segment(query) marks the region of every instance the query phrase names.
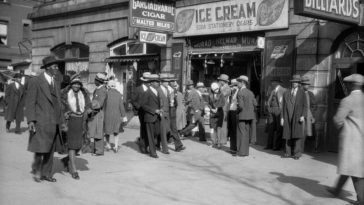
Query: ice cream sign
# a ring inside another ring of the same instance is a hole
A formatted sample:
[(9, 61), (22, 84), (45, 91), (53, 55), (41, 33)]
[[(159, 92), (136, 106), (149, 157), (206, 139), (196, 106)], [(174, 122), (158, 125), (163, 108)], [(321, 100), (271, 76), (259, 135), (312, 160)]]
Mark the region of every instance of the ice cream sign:
[(242, 32), (288, 28), (288, 0), (230, 0), (225, 1), (186, 7), (176, 9), (176, 19), (175, 24), (176, 26), (174, 34), (175, 37), (186, 36), (191, 36), (211, 34)]

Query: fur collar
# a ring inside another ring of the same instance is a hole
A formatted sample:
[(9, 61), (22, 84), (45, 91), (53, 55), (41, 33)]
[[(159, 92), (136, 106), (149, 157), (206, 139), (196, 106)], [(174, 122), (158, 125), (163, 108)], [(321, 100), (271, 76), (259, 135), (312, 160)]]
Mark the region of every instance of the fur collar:
[[(70, 89), (67, 94), (67, 102), (70, 109), (73, 113), (77, 113), (76, 96), (75, 97), (76, 93), (71, 89)], [(81, 90), (77, 93), (79, 101), (79, 105), (81, 113), (83, 113), (85, 110), (85, 100), (84, 95)]]

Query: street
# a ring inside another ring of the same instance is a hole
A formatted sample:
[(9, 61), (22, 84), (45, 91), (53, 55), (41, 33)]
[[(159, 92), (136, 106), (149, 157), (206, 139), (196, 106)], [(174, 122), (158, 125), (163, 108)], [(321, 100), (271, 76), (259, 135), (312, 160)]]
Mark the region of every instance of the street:
[(30, 173), (30, 167), (32, 160), (32, 153), (27, 151), (28, 134), (23, 121), (22, 126), (23, 134), (5, 133), (4, 118), (0, 117), (1, 152), (0, 157), (1, 168), (0, 173), (0, 204), (95, 204), (210, 204), (259, 204), (282, 205), (286, 204), (295, 205), (323, 204), (338, 205), (347, 204), (356, 198), (351, 181), (346, 184), (342, 199), (332, 198), (326, 190), (326, 186), (333, 186), (336, 180), (336, 154), (330, 153), (304, 154), (300, 160), (288, 159), (283, 159), (280, 152), (266, 151), (260, 146), (251, 147), (249, 157), (234, 157), (225, 151), (214, 149), (193, 139), (187, 139), (182, 142), (188, 148), (179, 154), (173, 151), (174, 146), (170, 145), (170, 155), (164, 155), (158, 151), (159, 159), (154, 159), (139, 153), (138, 148), (135, 141), (139, 134), (137, 129), (126, 129), (121, 135), (121, 148), (118, 153), (106, 152), (104, 156), (92, 156), (88, 154), (81, 154), (76, 161), (81, 180), (77, 181), (71, 178), (70, 174), (65, 171), (60, 162), (61, 155), (56, 154), (54, 161), (54, 177), (58, 179), (56, 183), (43, 182), (39, 183), (34, 182)]

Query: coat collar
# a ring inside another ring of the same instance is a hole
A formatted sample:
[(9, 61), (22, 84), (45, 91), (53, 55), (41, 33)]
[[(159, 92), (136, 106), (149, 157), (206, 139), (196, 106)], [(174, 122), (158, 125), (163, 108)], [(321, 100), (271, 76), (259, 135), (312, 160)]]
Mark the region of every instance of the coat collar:
[(44, 93), (50, 102), (52, 103), (52, 101), (49, 84), (46, 78), (44, 73), (42, 74), (41, 74), (39, 78), (40, 80), (40, 85), (41, 89)]

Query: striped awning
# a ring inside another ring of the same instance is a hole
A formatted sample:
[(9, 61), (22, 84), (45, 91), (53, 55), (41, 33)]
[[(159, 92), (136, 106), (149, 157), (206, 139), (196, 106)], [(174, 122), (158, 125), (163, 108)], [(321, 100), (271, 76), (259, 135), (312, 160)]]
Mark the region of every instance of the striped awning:
[(159, 60), (159, 56), (157, 55), (125, 55), (123, 56), (116, 56), (110, 57), (105, 59), (105, 62), (130, 62), (147, 61), (157, 61)]

